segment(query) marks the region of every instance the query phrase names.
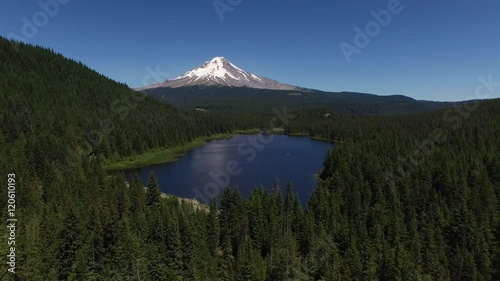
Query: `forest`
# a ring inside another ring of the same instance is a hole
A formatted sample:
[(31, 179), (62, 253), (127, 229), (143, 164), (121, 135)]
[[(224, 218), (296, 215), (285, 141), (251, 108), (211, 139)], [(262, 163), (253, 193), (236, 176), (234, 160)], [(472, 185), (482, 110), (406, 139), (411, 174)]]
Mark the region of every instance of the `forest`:
[(201, 108), (211, 112), (233, 116), (238, 113), (266, 115), (274, 108), (288, 107), (291, 111), (303, 108), (325, 108), (331, 112), (352, 115), (391, 115), (415, 113), (442, 109), (457, 104), (452, 102), (419, 101), (402, 95), (380, 96), (371, 94), (352, 92), (326, 92), (309, 89), (302, 89), (295, 91), (257, 89), (243, 87), (237, 88), (221, 86), (189, 86), (176, 88), (154, 88), (141, 91), (150, 96), (162, 100), (184, 109)]
[[(337, 141), (335, 147), (325, 157), (322, 170), (318, 172), (318, 184), (309, 202), (301, 204), (291, 183), (276, 181), (273, 186), (257, 186), (248, 198), (244, 198), (235, 187), (229, 187), (206, 208), (197, 208), (161, 194), (155, 174), (151, 174), (146, 188), (137, 178), (128, 183), (122, 174), (104, 172), (104, 163), (155, 149), (181, 145), (199, 137), (269, 126), (269, 117), (244, 112), (232, 115), (181, 109), (137, 92), (51, 50), (36, 46), (11, 42), (0, 37), (0, 176), (5, 187), (8, 174), (16, 174), (16, 215), (18, 219), (16, 274), (0, 273), (0, 280), (260, 280), (455, 280), (494, 281), (500, 279), (500, 100), (472, 101), (468, 114), (456, 115), (453, 109), (395, 116), (363, 116), (331, 113), (329, 108), (302, 107), (294, 110), (295, 117), (284, 128), (286, 134), (303, 134)], [(5, 267), (8, 232), (0, 232), (0, 253)], [(3, 188), (1, 204), (3, 221), (7, 219), (7, 189)]]

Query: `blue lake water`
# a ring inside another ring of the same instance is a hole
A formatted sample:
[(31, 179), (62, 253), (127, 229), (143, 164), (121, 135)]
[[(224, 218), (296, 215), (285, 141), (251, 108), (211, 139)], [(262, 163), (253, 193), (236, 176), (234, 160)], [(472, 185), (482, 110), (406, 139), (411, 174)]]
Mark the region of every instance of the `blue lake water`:
[(143, 183), (147, 185), (149, 175), (151, 171), (155, 171), (162, 192), (185, 198), (195, 198), (207, 204), (212, 196), (222, 194), (225, 186), (237, 186), (242, 194), (246, 197), (257, 186), (261, 185), (271, 188), (275, 182), (275, 178), (279, 178), (281, 188), (284, 193), (287, 182), (291, 181), (294, 191), (298, 194), (303, 205), (307, 203), (313, 191), (318, 185), (314, 175), (320, 171), (326, 152), (334, 146), (328, 142), (313, 140), (303, 137), (292, 137), (284, 135), (237, 135), (227, 139), (210, 141), (205, 145), (187, 153), (175, 162), (144, 167), (130, 172), (137, 171)]

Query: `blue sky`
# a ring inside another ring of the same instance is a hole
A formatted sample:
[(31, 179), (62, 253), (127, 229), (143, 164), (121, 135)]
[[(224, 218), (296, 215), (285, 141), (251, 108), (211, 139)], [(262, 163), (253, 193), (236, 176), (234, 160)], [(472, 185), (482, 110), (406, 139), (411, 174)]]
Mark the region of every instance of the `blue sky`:
[[(222, 21), (211, 0), (144, 0), (140, 1), (112, 0), (49, 0), (33, 1), (3, 0), (0, 12), (0, 35), (8, 37), (14, 34), (25, 37), (23, 17), (39, 28), (28, 42), (51, 48), (131, 87), (141, 86), (149, 68), (155, 69), (157, 65), (172, 78), (199, 65), (215, 56), (223, 56), (245, 70), (290, 84), (329, 91), (355, 91), (379, 94), (404, 94), (418, 99), (437, 100), (462, 100), (473, 95), (480, 76), (492, 75), (495, 82), (500, 80), (500, 1), (490, 0), (412, 0), (400, 0), (397, 13), (392, 13), (390, 22), (371, 38), (370, 43), (351, 56), (349, 64), (339, 46), (343, 42), (355, 47), (355, 26), (363, 30), (374, 18), (370, 11), (389, 10), (387, 5), (395, 5), (397, 0), (299, 0), (217, 0), (220, 5), (230, 5), (232, 10), (224, 12)], [(57, 11), (48, 16), (39, 3), (58, 3)], [(493, 96), (500, 97), (500, 88)]]

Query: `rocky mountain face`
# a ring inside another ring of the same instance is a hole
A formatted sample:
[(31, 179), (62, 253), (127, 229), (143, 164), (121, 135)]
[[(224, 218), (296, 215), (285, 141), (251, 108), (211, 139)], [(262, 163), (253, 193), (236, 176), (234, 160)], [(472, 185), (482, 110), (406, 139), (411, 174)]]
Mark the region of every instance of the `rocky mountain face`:
[(202, 65), (191, 70), (176, 78), (167, 80), (163, 82), (135, 89), (137, 90), (141, 90), (166, 87), (175, 88), (190, 86), (215, 86), (238, 87), (244, 87), (260, 89), (281, 90), (299, 90), (300, 88), (295, 86), (279, 83), (278, 81), (263, 77), (258, 76), (249, 72), (243, 70), (232, 63), (223, 57), (216, 57), (211, 60), (206, 62)]

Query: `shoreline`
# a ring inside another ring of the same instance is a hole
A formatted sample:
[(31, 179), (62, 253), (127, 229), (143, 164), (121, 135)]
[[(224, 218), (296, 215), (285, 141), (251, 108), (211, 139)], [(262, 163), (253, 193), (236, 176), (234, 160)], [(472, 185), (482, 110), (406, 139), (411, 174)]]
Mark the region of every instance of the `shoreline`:
[[(209, 212), (209, 205), (203, 203), (194, 198), (186, 198), (164, 193), (160, 191), (160, 197), (167, 200), (170, 199), (175, 199), (178, 201), (180, 205), (185, 204), (190, 205), (196, 210), (201, 210), (205, 212)], [(128, 187), (130, 187), (130, 182), (126, 181), (127, 188)], [(143, 187), (145, 191), (146, 193), (148, 188), (144, 186)]]
[(110, 163), (102, 167), (106, 171), (117, 171), (135, 169), (151, 165), (169, 163), (174, 162), (188, 152), (204, 145), (210, 141), (231, 138), (235, 134), (219, 134), (211, 136), (198, 138), (186, 144), (164, 149), (157, 149), (135, 156), (128, 157), (119, 161)]
[(231, 133), (220, 134), (198, 138), (186, 144), (168, 148), (152, 150), (142, 154), (125, 158), (115, 162), (112, 162), (103, 166), (103, 169), (108, 172), (136, 169), (152, 165), (169, 163), (174, 162), (188, 152), (204, 145), (211, 141), (216, 140), (227, 139), (237, 135), (249, 135), (263, 133), (279, 134), (284, 132), (284, 129), (276, 128), (271, 131), (267, 132), (259, 129), (237, 130)]
[(271, 131), (263, 131), (259, 129), (239, 130), (229, 133), (221, 134), (198, 138), (186, 144), (164, 149), (156, 149), (139, 155), (128, 157), (124, 159), (104, 165), (103, 169), (107, 172), (119, 171), (137, 169), (148, 166), (175, 162), (186, 153), (204, 145), (211, 141), (216, 140), (227, 139), (237, 135), (248, 135), (264, 133), (277, 134), (284, 134), (293, 137), (307, 137), (314, 140), (322, 141), (326, 141), (334, 143), (341, 143), (340, 141), (325, 139), (326, 138), (310, 137), (308, 133), (303, 133), (285, 134), (283, 128), (276, 128)]

